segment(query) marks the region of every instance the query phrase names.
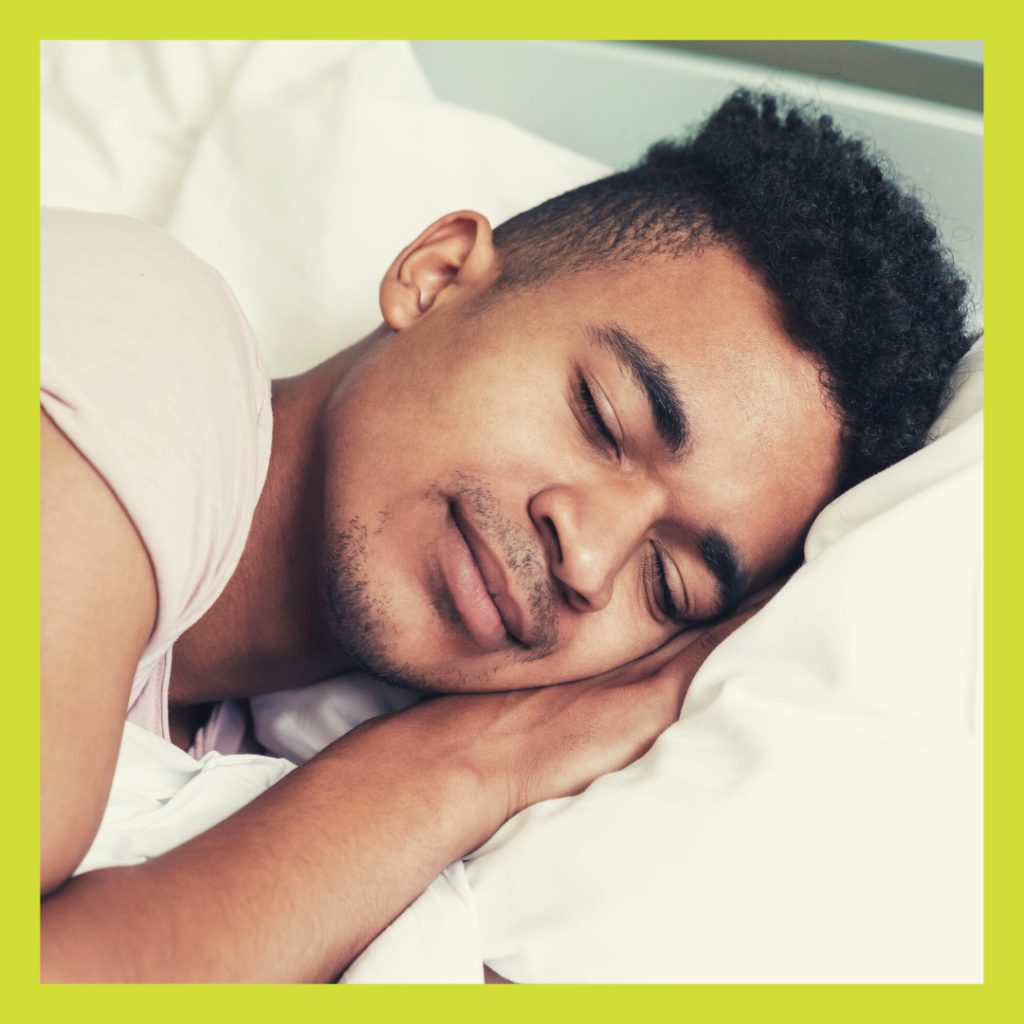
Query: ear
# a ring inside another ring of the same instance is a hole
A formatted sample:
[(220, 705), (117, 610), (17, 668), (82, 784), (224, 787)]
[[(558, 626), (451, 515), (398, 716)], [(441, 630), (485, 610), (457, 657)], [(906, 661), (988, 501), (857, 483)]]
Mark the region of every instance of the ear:
[(386, 324), (397, 332), (413, 323), (430, 309), (454, 297), (460, 288), (481, 285), (488, 279), (495, 264), (491, 227), (486, 217), (474, 211), (458, 211), (440, 218), (400, 253), (383, 279), (380, 290), (380, 305)]

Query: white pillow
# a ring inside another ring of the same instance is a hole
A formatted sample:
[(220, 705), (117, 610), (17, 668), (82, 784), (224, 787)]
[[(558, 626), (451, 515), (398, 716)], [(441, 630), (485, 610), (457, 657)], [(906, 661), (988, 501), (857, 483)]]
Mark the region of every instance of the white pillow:
[(636, 764), (597, 780), (582, 796), (536, 805), (508, 823), (466, 866), (477, 905), (484, 959), (502, 975), (521, 982), (982, 982), (983, 972), (982, 671), (982, 411), (954, 424), (980, 397), (980, 346), (971, 356), (975, 386), (949, 409), (942, 436), (926, 448), (840, 497), (821, 513), (806, 542), (807, 562), (767, 607), (719, 647), (695, 677), (678, 722)]
[(607, 173), (608, 168), (494, 118), (437, 101), (407, 42), (316, 41), (244, 44), (83, 42), (44, 45), (42, 108), (42, 202), (135, 214), (162, 226), (225, 275), (252, 325), (270, 376), (297, 374), (366, 334), (382, 322), (377, 297), (381, 278), (399, 252), (440, 215), (462, 208), (477, 209), (495, 224), (543, 200)]
[(41, 203), (129, 215), (164, 227), (199, 140), (217, 112), (253, 43), (224, 41), (45, 41), (41, 42), (40, 135)]

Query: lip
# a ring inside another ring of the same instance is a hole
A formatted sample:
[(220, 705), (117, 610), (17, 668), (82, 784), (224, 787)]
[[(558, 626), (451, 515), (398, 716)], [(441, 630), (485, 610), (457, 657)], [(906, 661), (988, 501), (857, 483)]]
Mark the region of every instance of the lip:
[(455, 606), (469, 633), (479, 646), (488, 651), (500, 650), (508, 646), (510, 639), (518, 639), (522, 629), (522, 619), (517, 605), (509, 596), (503, 567), (482, 536), (464, 516), (456, 503), (451, 503), (448, 526), (440, 551), (440, 566)]

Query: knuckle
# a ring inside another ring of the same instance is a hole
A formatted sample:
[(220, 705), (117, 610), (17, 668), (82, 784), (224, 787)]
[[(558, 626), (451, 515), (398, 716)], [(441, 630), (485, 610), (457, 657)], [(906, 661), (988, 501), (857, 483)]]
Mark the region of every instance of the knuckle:
[(716, 629), (709, 629), (699, 638), (698, 642), (699, 648), (705, 656), (713, 652), (719, 644), (721, 639)]

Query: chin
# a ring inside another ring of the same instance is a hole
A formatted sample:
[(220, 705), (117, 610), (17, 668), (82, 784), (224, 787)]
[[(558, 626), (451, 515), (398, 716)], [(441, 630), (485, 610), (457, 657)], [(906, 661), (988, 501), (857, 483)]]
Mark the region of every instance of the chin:
[[(431, 640), (416, 637), (421, 632), (409, 623), (407, 614), (396, 622), (396, 603), (382, 588), (372, 586), (367, 564), (369, 559), (366, 536), (358, 529), (333, 533), (329, 544), (325, 544), (326, 557), (322, 573), (322, 601), (333, 636), (343, 650), (366, 672), (387, 683), (406, 689), (428, 693), (451, 692), (465, 689), (470, 680), (453, 666), (461, 660), (457, 654), (438, 665), (437, 672), (424, 662), (422, 651), (449, 647), (449, 638), (434, 636)], [(436, 621), (436, 613), (425, 603), (424, 616), (443, 632), (449, 632), (444, 623)]]

